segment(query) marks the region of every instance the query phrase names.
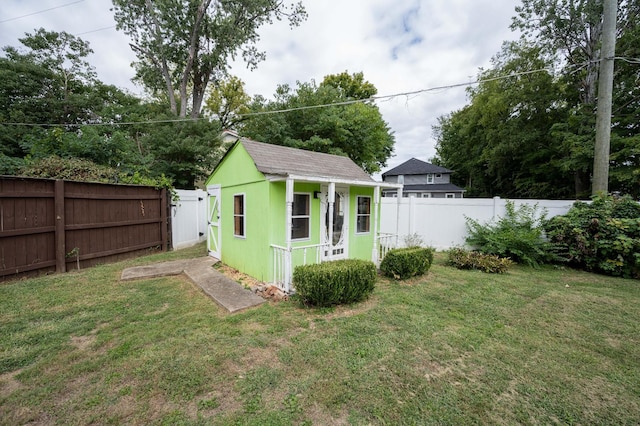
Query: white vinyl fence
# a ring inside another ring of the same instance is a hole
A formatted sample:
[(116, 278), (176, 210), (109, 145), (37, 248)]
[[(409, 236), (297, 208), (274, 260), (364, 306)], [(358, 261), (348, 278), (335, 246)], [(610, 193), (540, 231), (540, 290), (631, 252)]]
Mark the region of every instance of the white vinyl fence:
[[(406, 237), (416, 234), (421, 238), (423, 244), (441, 250), (445, 250), (458, 246), (464, 246), (467, 234), (466, 221), (465, 217), (469, 217), (483, 224), (503, 216), (506, 212), (505, 207), (508, 200), (497, 197), (490, 199), (462, 198), (451, 199), (419, 198), (414, 197), (400, 198), (383, 197), (381, 204), (381, 218), (380, 233), (398, 235), (398, 246), (403, 247)], [(512, 200), (516, 208), (523, 204), (538, 205), (540, 213), (545, 208), (548, 218), (565, 214), (573, 206), (574, 200)]]
[(175, 249), (185, 248), (206, 240), (207, 236), (207, 193), (199, 189), (197, 190), (176, 190), (179, 200), (172, 201), (171, 208), (172, 240), (172, 248)]

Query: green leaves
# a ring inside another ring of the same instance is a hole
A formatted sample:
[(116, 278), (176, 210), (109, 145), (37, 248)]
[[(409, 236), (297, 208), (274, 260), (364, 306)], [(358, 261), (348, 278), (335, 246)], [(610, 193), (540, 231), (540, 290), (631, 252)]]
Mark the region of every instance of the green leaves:
[[(523, 34), (519, 42), (504, 44), (502, 50), (493, 59), (491, 69), (480, 73), (479, 79), (489, 79), (506, 75), (543, 69), (550, 70), (492, 81), (481, 81), (477, 88), (469, 91), (470, 102), (468, 106), (440, 119), (435, 131), (437, 138), (437, 154), (442, 165), (458, 172), (453, 177), (456, 183), (466, 186), (468, 196), (496, 196), (519, 198), (585, 198), (589, 196), (594, 153), (595, 117), (602, 22), (602, 1), (592, 0), (576, 2), (572, 0), (522, 0), (511, 27)], [(637, 1), (620, 1), (616, 57), (614, 78), (610, 173), (609, 190), (640, 197), (640, 174), (634, 173), (640, 166), (638, 151), (640, 130), (637, 118), (640, 113), (640, 68), (628, 58), (637, 58), (640, 53), (640, 25)]]
[[(259, 39), (259, 28), (276, 20), (287, 19), (292, 27), (298, 25), (307, 17), (302, 2), (288, 5), (278, 0), (235, 0), (223, 1), (201, 0), (154, 1), (138, 0), (113, 0), (117, 28), (124, 31), (132, 40), (132, 47), (138, 58), (136, 63), (137, 79), (156, 95), (163, 93), (169, 101), (171, 113), (185, 118), (189, 111), (192, 118), (198, 118), (209, 81), (219, 80), (228, 72), (229, 63), (240, 54), (249, 68), (255, 68), (265, 57), (265, 53), (258, 50), (256, 44)], [(191, 103), (190, 112), (187, 103)]]
[(466, 218), (468, 235), (465, 242), (480, 252), (505, 258), (510, 258), (517, 262), (536, 267), (552, 259), (548, 242), (544, 238), (543, 224), (546, 216), (546, 211), (539, 212), (537, 205), (533, 206), (524, 204), (517, 208), (511, 200), (506, 203), (506, 214), (495, 222), (482, 224), (470, 218)]
[(353, 103), (345, 105), (325, 106), (310, 109), (305, 107), (325, 105), (371, 97), (377, 91), (371, 83), (364, 81), (362, 73), (342, 74), (326, 76), (321, 84), (298, 82), (295, 91), (286, 85), (279, 86), (276, 92), (274, 101), (268, 101), (260, 97), (255, 98), (251, 108), (252, 112), (264, 112), (282, 110), (292, 110), (287, 112), (249, 116), (242, 124), (242, 134), (263, 142), (347, 156), (369, 173), (378, 172), (393, 152), (394, 136), (375, 105), (367, 103)]
[(328, 306), (358, 302), (365, 299), (373, 292), (377, 276), (376, 266), (371, 262), (357, 259), (347, 259), (295, 267), (293, 278), (294, 288), (303, 302), (316, 306)]
[(434, 254), (434, 249), (430, 248), (416, 247), (409, 247), (400, 249), (393, 249), (388, 252), (380, 264), (380, 270), (385, 276), (399, 280), (403, 280), (414, 277), (423, 275), (430, 269)]
[(640, 278), (640, 205), (630, 197), (615, 198), (608, 196), (599, 196), (594, 198), (592, 204), (576, 203), (566, 215), (554, 217), (545, 225), (545, 229), (558, 257), (569, 264), (579, 268), (617, 276)]

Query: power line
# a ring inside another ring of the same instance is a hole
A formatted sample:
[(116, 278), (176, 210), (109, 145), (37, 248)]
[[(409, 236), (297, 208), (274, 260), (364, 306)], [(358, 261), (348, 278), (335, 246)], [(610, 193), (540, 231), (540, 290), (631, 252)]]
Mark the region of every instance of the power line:
[[(363, 103), (390, 100), (399, 97), (408, 97), (436, 91), (442, 91), (462, 87), (474, 86), (483, 83), (501, 80), (528, 75), (541, 72), (553, 72), (552, 68), (542, 68), (538, 69), (511, 73), (504, 75), (479, 79), (469, 82), (465, 82), (439, 86), (411, 91), (379, 96), (374, 96), (364, 99), (358, 99), (326, 104), (304, 106), (277, 110), (248, 113), (238, 115), (241, 117), (247, 117), (290, 112), (328, 107), (349, 105), (359, 103)], [(50, 124), (38, 123), (0, 123), (0, 125), (41, 127), (72, 126), (117, 126), (182, 122), (204, 120), (208, 120), (207, 116), (197, 118), (184, 118), (160, 120), (153, 120), (129, 122), (87, 123)], [(631, 63), (640, 63), (640, 58), (630, 58), (616, 57), (612, 59), (624, 60)], [(573, 66), (579, 69), (586, 64), (578, 64)]]
[(3, 23), (16, 20), (27, 17), (42, 13), (53, 10), (65, 7), (85, 1), (83, 0), (78, 0), (73, 2), (72, 2), (61, 5), (46, 9), (19, 16), (3, 20), (0, 20), (0, 23)]
[(92, 33), (101, 31), (114, 28), (116, 27), (116, 25), (113, 25), (109, 26), (87, 31), (75, 34), (73, 35), (75, 36), (79, 36)]

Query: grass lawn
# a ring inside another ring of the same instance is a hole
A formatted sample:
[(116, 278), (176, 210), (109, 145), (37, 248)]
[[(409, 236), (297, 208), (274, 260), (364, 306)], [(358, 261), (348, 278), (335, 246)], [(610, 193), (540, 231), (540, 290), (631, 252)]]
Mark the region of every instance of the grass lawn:
[(30, 423), (43, 424), (319, 424), (637, 424), (640, 417), (640, 282), (556, 268), (532, 269), (518, 266), (501, 276), (444, 267), (444, 257), (438, 254), (430, 273), (420, 279), (400, 284), (380, 278), (372, 298), (360, 304), (323, 310), (300, 307), (295, 301), (272, 303), (229, 316), (184, 277), (170, 277), (120, 283), (119, 276), (123, 268), (158, 261), (205, 255), (202, 244), (194, 248), (96, 267), (92, 269), (0, 284), (0, 423), (9, 425)]

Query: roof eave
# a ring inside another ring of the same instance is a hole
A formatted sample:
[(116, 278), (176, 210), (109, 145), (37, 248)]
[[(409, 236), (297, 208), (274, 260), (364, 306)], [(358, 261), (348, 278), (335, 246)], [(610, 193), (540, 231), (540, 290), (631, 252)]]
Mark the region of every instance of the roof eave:
[(295, 181), (298, 181), (314, 183), (330, 183), (357, 186), (390, 188), (403, 188), (402, 184), (389, 183), (370, 180), (370, 181), (320, 176), (310, 176), (286, 173), (288, 174), (265, 174), (266, 179), (272, 182), (284, 181), (287, 179), (291, 179)]

